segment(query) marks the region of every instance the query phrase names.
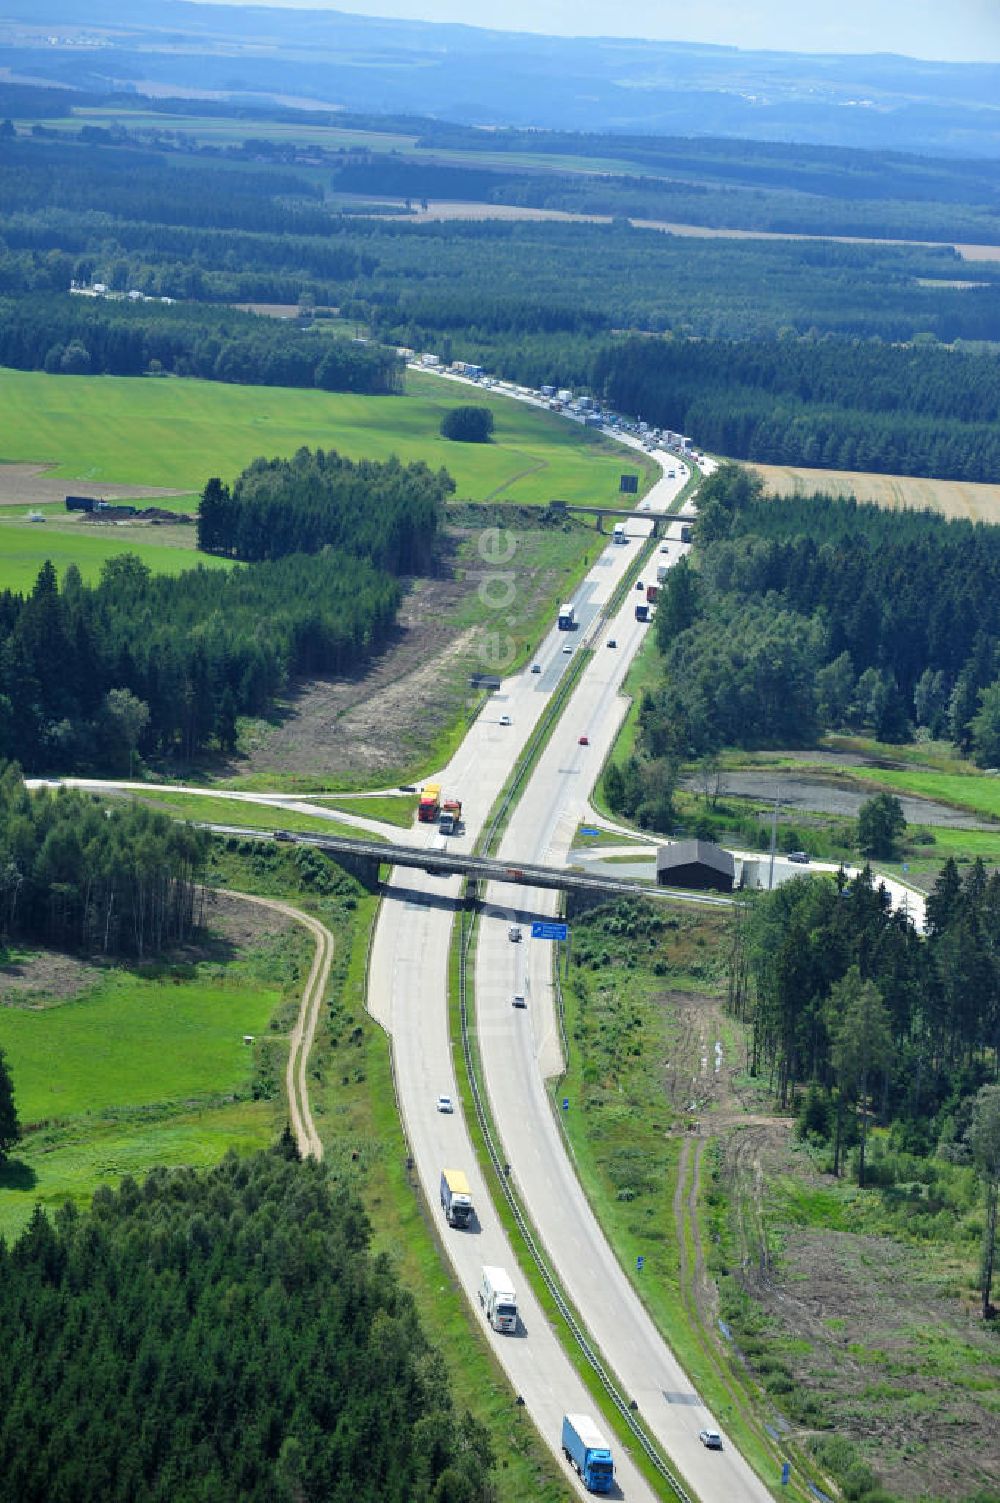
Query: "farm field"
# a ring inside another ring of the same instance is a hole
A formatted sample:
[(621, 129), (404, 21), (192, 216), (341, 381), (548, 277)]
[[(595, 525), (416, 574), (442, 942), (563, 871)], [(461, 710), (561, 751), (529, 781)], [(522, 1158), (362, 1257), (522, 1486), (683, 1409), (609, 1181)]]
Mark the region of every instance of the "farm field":
[(195, 552), (195, 528), (152, 529), (147, 526), (112, 526), (101, 528), (66, 520), (67, 515), (62, 507), (42, 524), (28, 522), (0, 509), (0, 589), (30, 590), (45, 559), (51, 560), (60, 578), (70, 563), (76, 564), (85, 583), (95, 583), (106, 560), (125, 552), (138, 554), (154, 573), (174, 575), (195, 567), (230, 568), (230, 562)]
[[(436, 377), (407, 373), (405, 396), (372, 397), (301, 389), (240, 386), (191, 380), (60, 376), (0, 369), (0, 403), (7, 420), (0, 446), (0, 461), (28, 464), (51, 463), (54, 476), (98, 488), (103, 481), (200, 491), (210, 475), (232, 480), (254, 457), (290, 455), (301, 446), (334, 448), (351, 458), (422, 460), (434, 468), (447, 467), (457, 482), (456, 498), (544, 505), (554, 497), (573, 502), (612, 502), (618, 495), (620, 473), (638, 473), (642, 492), (656, 476), (650, 461), (548, 412)], [(443, 440), (437, 430), (446, 410), (472, 401), (491, 408), (497, 424), (490, 445), (460, 445)]]
[[(75, 107), (71, 115), (37, 122), (64, 133), (76, 132), (82, 124), (106, 127), (119, 126), (131, 131), (170, 131), (200, 144), (225, 145), (242, 143), (248, 135), (284, 144), (321, 147), (329, 150), (358, 149), (377, 153), (397, 152), (414, 161), (452, 162), (462, 165), (489, 165), (503, 167), (530, 166), (556, 172), (636, 172), (636, 164), (625, 158), (524, 151), (479, 151), (417, 146), (418, 136), (392, 131), (374, 131), (285, 120), (275, 121), (256, 119), (252, 122), (212, 116), (173, 115), (165, 112), (100, 106)], [(648, 167), (649, 175), (661, 175)]]
[(748, 466), (762, 478), (768, 491), (779, 496), (810, 494), (816, 492), (868, 501), (890, 510), (908, 509), (937, 511), (948, 517), (1000, 524), (1000, 486), (959, 481), (789, 466), (753, 464)]

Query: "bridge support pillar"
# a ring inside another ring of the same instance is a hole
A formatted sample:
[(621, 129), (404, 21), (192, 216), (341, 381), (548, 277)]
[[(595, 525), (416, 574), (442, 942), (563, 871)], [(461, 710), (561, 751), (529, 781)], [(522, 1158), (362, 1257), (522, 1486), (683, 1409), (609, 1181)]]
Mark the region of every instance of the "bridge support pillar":
[(380, 863), (377, 858), (364, 854), (337, 852), (328, 852), (330, 858), (356, 879), (372, 894), (379, 889), (379, 873)]
[(565, 893), (565, 916), (568, 922), (579, 917), (597, 907), (617, 901), (617, 897), (613, 893), (588, 890), (568, 889)]

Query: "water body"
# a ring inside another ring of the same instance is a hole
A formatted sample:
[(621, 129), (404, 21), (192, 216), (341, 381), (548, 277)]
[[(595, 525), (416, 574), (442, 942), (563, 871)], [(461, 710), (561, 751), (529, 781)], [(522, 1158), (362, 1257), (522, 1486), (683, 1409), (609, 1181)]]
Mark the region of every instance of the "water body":
[[(856, 818), (862, 805), (871, 798), (877, 789), (862, 789), (829, 777), (811, 777), (794, 770), (749, 770), (724, 772), (721, 797), (729, 796), (768, 801), (778, 798), (790, 806), (782, 812), (785, 819), (793, 818), (796, 810)], [(989, 830), (998, 828), (995, 823), (978, 819), (969, 813), (926, 799), (898, 795), (908, 824)], [(698, 791), (696, 780), (687, 780), (685, 787)]]

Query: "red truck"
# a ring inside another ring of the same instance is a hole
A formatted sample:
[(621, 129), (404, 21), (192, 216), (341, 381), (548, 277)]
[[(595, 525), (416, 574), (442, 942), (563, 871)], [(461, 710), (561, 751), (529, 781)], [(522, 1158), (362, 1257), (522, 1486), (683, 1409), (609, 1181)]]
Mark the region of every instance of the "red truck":
[(418, 821), (426, 823), (433, 823), (437, 820), (441, 804), (441, 788), (439, 784), (429, 782), (421, 791), (418, 807)]

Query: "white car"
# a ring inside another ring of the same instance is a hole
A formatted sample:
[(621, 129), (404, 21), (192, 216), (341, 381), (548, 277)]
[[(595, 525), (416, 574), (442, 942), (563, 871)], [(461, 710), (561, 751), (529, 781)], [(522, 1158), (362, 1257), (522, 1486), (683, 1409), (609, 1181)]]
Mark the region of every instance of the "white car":
[(522, 994), (515, 994), (512, 999), (512, 1006), (517, 1009), (525, 1009), (527, 1005), (526, 997)]
[(721, 1437), (718, 1431), (711, 1429), (704, 1429), (699, 1432), (699, 1438), (704, 1446), (709, 1449), (722, 1450), (723, 1446)]
[(438, 1112), (448, 1114), (453, 1113), (454, 1109), (451, 1097), (445, 1094), (436, 1096), (436, 1108)]
[(562, 652), (565, 656), (571, 654), (573, 650), (572, 646), (568, 645), (563, 647)]
[(508, 727), (512, 725), (511, 715), (505, 714), (500, 716), (499, 722), (500, 726)]

